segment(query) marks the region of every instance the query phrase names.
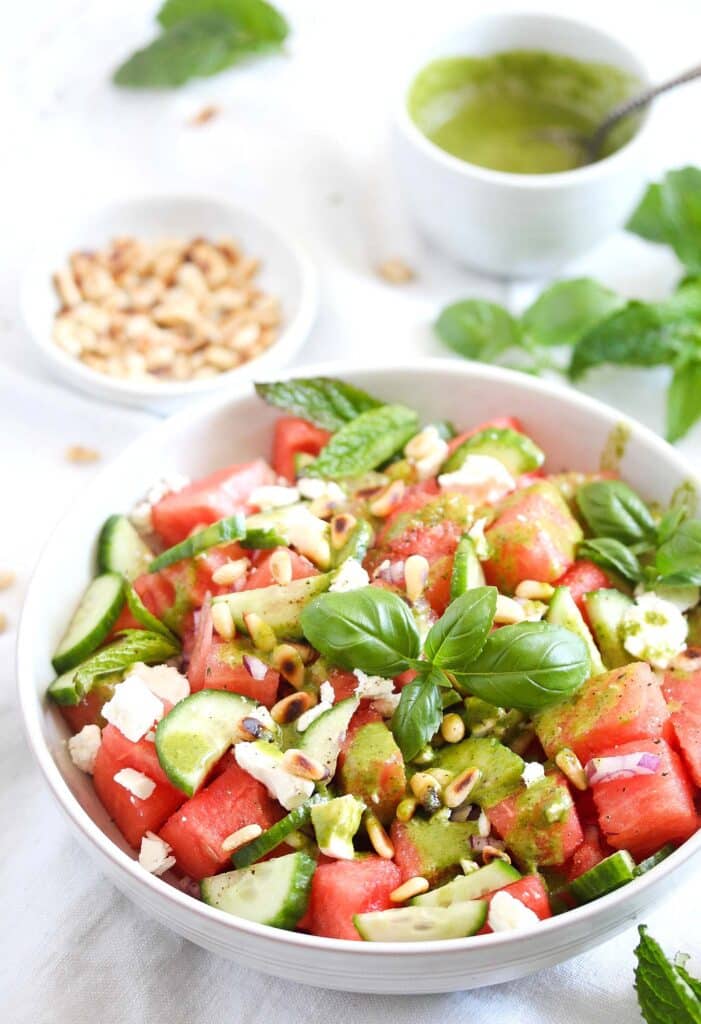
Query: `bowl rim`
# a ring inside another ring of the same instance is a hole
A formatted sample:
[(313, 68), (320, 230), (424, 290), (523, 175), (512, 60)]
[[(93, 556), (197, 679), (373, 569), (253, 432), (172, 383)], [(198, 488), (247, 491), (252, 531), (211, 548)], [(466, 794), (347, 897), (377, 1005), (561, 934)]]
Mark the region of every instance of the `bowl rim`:
[[(426, 66), (426, 58), (422, 63), (412, 62), (409, 71), (402, 74), (402, 83), (394, 107), (394, 122), (409, 143), (438, 164), (466, 178), (501, 187), (528, 190), (549, 189), (560, 190), (582, 186), (616, 172), (620, 164), (634, 156), (646, 144), (651, 126), (651, 110), (645, 111), (638, 129), (624, 145), (599, 161), (566, 171), (531, 174), (499, 171), (471, 163), (449, 153), (428, 138), (411, 118), (408, 108), (409, 91), (416, 77)], [(468, 32), (474, 24), (492, 22), (548, 20), (568, 27), (574, 33), (583, 31), (592, 33), (612, 43), (628, 55), (643, 86), (651, 84), (652, 80), (649, 69), (637, 53), (618, 36), (582, 19), (544, 11), (529, 11), (516, 8), (508, 10), (478, 13), (473, 17), (434, 38), (432, 46), (423, 46), (423, 53), (432, 48), (446, 47), (445, 57), (450, 55), (449, 44), (460, 31)]]
[[(183, 204), (218, 206), (230, 214), (256, 225), (272, 236), (280, 247), (288, 252), (299, 273), (298, 311), (291, 319), (282, 321), (278, 337), (269, 348), (247, 362), (208, 379), (183, 381), (141, 381), (112, 377), (92, 369), (57, 346), (50, 335), (36, 329), (29, 311), (33, 283), (38, 279), (33, 260), (42, 249), (36, 245), (27, 257), (20, 281), (19, 300), (22, 323), (37, 349), (59, 372), (80, 382), (84, 389), (112, 393), (113, 397), (136, 398), (150, 400), (198, 397), (229, 386), (236, 381), (250, 380), (253, 372), (266, 372), (275, 365), (283, 366), (298, 350), (309, 335), (317, 315), (320, 297), (320, 289), (318, 271), (308, 252), (288, 231), (248, 206), (235, 203), (216, 191), (210, 194), (194, 191), (173, 190), (162, 192), (148, 192), (119, 196), (82, 210), (78, 231), (90, 222), (92, 217), (100, 217), (108, 213), (118, 215), (120, 210)], [(39, 257), (37, 261), (41, 268), (46, 259)], [(265, 265), (265, 254), (260, 254), (261, 262)]]
[[(405, 956), (418, 957), (459, 951), (467, 956), (470, 949), (513, 948), (536, 933), (530, 930), (477, 935), (464, 938), (410, 943), (392, 942), (361, 942), (315, 936), (274, 928), (235, 917), (209, 906), (144, 869), (101, 830), (72, 793), (51, 754), (42, 732), (43, 704), (36, 691), (32, 666), (33, 605), (38, 593), (37, 578), (45, 556), (73, 514), (70, 508), (57, 522), (42, 547), (30, 577), (19, 622), (16, 647), (17, 689), (23, 726), (28, 745), (60, 807), (84, 839), (109, 862), (116, 873), (128, 875), (131, 884), (159, 901), (169, 902), (188, 916), (252, 937), (309, 950), (382, 957)], [(650, 450), (651, 454), (671, 462), (682, 478), (692, 480), (701, 490), (701, 479), (682, 455), (647, 427), (604, 403), (558, 383), (527, 376), (516, 371), (472, 362), (459, 363), (451, 358), (415, 359), (399, 367), (393, 360), (369, 367), (353, 361), (322, 362), (288, 369), (281, 376), (287, 379), (303, 376), (373, 375), (377, 373), (417, 374), (480, 380), (488, 384), (511, 383), (545, 399), (555, 396), (605, 421), (612, 429), (623, 423), (630, 431), (630, 439), (635, 438)], [(701, 851), (701, 829), (659, 864), (623, 887), (596, 900), (538, 923), (537, 935), (566, 933), (566, 929), (625, 904), (631, 895), (645, 891)], [(154, 425), (133, 441), (92, 479), (84, 494), (99, 488), (103, 480), (125, 469), (146, 435), (153, 443), (250, 396), (251, 381), (242, 381), (225, 393), (213, 394)]]

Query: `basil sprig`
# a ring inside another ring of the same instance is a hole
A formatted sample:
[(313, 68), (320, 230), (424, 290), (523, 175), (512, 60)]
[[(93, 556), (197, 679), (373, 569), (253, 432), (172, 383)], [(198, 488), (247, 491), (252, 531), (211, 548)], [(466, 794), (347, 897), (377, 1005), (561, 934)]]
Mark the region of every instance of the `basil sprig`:
[(576, 499), (579, 510), (587, 525), (594, 535), (613, 538), (625, 544), (629, 544), (650, 539), (655, 536), (655, 522), (649, 509), (643, 501), (628, 485), (618, 480), (599, 480), (585, 485), (577, 491)]
[(644, 577), (638, 557), (631, 549), (617, 539), (604, 537), (600, 537), (583, 541), (578, 547), (578, 558), (586, 559), (606, 569), (611, 570), (631, 582), (638, 582)]
[(495, 705), (530, 711), (561, 700), (581, 685), (590, 670), (587, 649), (581, 638), (563, 628), (544, 623), (525, 623), (504, 627), (491, 634), (495, 614), (497, 591), (492, 587), (474, 587), (456, 599), (428, 633), (423, 648), (410, 609), (397, 594), (370, 586), (351, 592), (322, 594), (305, 606), (300, 619), (305, 638), (332, 664), (389, 678), (411, 668), (419, 672), (416, 679), (403, 688), (391, 727), (405, 759), (411, 760), (436, 732), (445, 701), (441, 689), (472, 693)]

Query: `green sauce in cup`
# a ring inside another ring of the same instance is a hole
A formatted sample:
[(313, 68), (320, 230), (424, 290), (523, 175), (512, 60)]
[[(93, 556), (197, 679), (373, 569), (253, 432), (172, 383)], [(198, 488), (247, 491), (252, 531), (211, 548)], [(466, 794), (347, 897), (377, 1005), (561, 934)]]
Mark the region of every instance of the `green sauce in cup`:
[[(609, 64), (582, 61), (549, 52), (533, 51), (509, 51), (486, 57), (451, 57), (434, 60), (418, 73), (409, 90), (408, 108), (411, 118), (425, 136), (444, 151), (467, 162), (493, 170), (523, 174), (543, 174), (572, 170), (581, 164), (581, 147), (547, 137), (550, 131), (589, 135), (607, 112), (643, 86), (637, 77)], [(640, 116), (627, 118), (611, 131), (601, 156), (607, 156), (623, 146), (635, 134)]]

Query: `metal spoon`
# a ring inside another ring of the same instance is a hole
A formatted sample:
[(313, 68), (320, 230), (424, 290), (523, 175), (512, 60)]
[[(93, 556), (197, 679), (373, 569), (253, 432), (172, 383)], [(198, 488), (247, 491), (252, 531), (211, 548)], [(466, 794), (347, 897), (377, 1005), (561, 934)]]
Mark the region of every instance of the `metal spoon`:
[(638, 94), (622, 102), (612, 109), (599, 124), (591, 135), (583, 135), (563, 129), (545, 129), (537, 133), (539, 138), (560, 145), (576, 148), (583, 156), (580, 166), (596, 162), (600, 156), (603, 145), (610, 131), (618, 122), (632, 113), (645, 107), (656, 97), (681, 85), (701, 77), (701, 65), (698, 65), (660, 84), (650, 87)]

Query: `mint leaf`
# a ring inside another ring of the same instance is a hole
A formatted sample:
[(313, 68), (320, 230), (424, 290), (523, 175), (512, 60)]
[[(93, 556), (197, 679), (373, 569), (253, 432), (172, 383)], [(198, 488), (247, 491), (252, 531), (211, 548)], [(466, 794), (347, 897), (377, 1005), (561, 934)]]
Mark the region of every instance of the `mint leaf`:
[(632, 214), (627, 226), (629, 230), (651, 241), (670, 245), (683, 265), (692, 273), (701, 273), (701, 169), (694, 167), (685, 167), (667, 173), (662, 181), (649, 187), (637, 209)]
[(509, 349), (520, 346), (521, 334), (518, 323), (504, 307), (491, 302), (480, 300), (465, 300), (446, 307), (441, 313), (435, 325), (436, 333), (443, 343), (465, 358), (488, 362), (492, 362)]
[(431, 739), (440, 727), (443, 706), (440, 687), (445, 685), (446, 679), (438, 669), (432, 669), (408, 684), (402, 689), (400, 700), (391, 720), (391, 729), (406, 761), (411, 761)]
[(625, 302), (617, 294), (590, 278), (581, 278), (558, 282), (546, 289), (524, 313), (521, 321), (522, 327), (531, 342), (543, 346), (573, 345), (599, 322), (620, 308)]
[(668, 228), (663, 209), (661, 184), (653, 184), (649, 185), (643, 197), (626, 225), (627, 230), (649, 241), (657, 243), (667, 243)]
[(419, 420), (416, 412), (401, 405), (385, 405), (377, 408), (369, 409), (341, 427), (333, 436), (317, 458), (305, 468), (305, 475), (338, 479), (357, 476), (376, 468), (401, 449), (419, 431)]
[(685, 978), (681, 969), (674, 967), (667, 959), (658, 943), (648, 935), (646, 926), (642, 925), (638, 928), (640, 940), (635, 950), (637, 961), (635, 972), (635, 985), (641, 1012), (647, 1024), (701, 1024), (701, 1001), (698, 994)]
[(496, 610), (497, 589), (493, 587), (474, 587), (452, 601), (443, 615), (432, 627), (425, 640), (424, 651), (426, 658), (436, 666), (450, 672), (461, 670), (479, 655), (483, 648), (492, 626)]
[(682, 438), (701, 417), (701, 360), (694, 358), (685, 360), (676, 367), (667, 393), (666, 406), (666, 439), (672, 443)]
[(147, 664), (160, 664), (180, 653), (180, 644), (175, 638), (166, 636), (162, 633), (138, 629), (131, 629), (120, 632), (118, 640), (94, 654), (79, 667), (74, 677), (74, 682), (79, 693), (84, 694), (90, 690), (95, 680), (100, 676), (115, 672), (124, 671), (137, 662), (143, 662)]
[(354, 386), (332, 378), (297, 378), (291, 380), (267, 383), (257, 383), (255, 387), (258, 395), (269, 404), (288, 413), (305, 418), (317, 426), (331, 431), (335, 431), (367, 410), (381, 407), (384, 403)]
[(212, 14), (226, 18), (239, 29), (260, 43), (281, 44), (289, 33), (289, 27), (283, 15), (264, 0), (166, 0), (158, 14), (158, 21), (166, 29), (197, 16)]

